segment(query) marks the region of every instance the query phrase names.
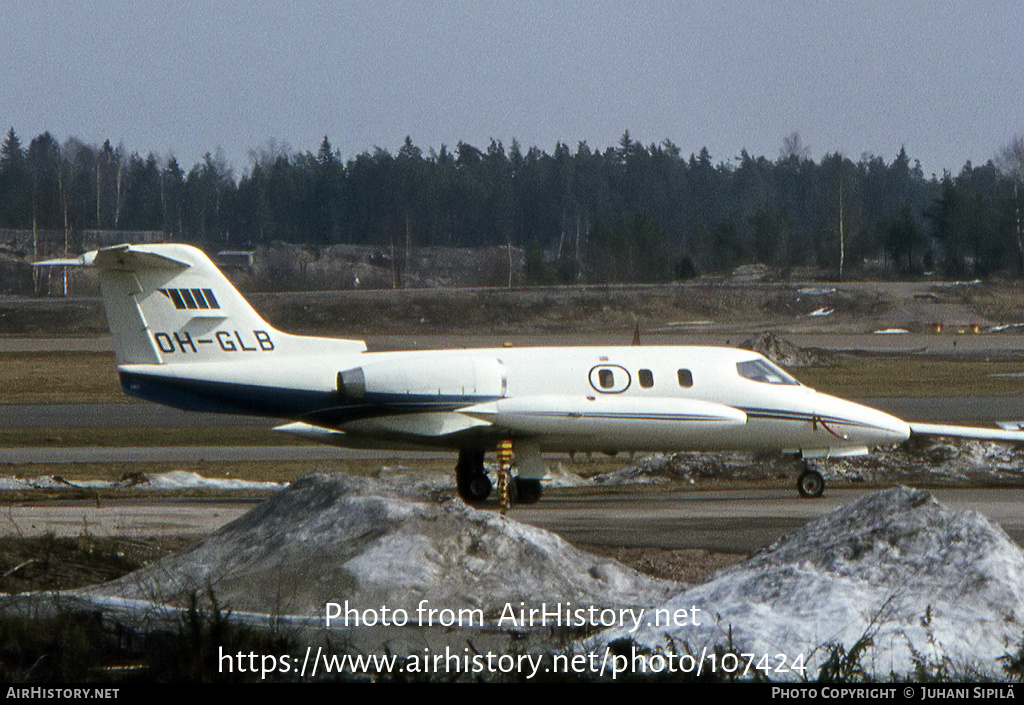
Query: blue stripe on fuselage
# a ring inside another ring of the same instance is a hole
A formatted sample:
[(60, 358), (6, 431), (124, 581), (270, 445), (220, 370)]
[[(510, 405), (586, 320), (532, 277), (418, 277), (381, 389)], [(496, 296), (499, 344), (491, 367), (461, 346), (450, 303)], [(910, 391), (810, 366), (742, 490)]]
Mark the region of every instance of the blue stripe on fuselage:
[(337, 395), (330, 393), (201, 380), (188, 379), (136, 373), (119, 372), (122, 388), (127, 395), (190, 411), (258, 415), (285, 418), (303, 414), (327, 406), (337, 405)]
[(333, 426), (357, 419), (401, 413), (447, 411), (494, 399), (490, 397), (440, 397), (432, 395), (369, 394), (363, 402), (347, 402), (334, 391), (318, 391), (180, 378), (138, 373), (119, 372), (123, 391), (128, 395), (188, 411), (237, 414), (301, 420), (326, 426)]

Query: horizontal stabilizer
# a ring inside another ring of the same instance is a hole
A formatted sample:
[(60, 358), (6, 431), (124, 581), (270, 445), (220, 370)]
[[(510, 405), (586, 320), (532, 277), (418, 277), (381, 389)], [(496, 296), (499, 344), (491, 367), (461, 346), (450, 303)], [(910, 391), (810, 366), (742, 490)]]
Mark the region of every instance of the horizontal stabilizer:
[(190, 267), (191, 263), (165, 255), (143, 249), (139, 246), (125, 244), (88, 252), (76, 258), (55, 259), (34, 263), (34, 266), (94, 266), (102, 269), (128, 271), (136, 271), (147, 269), (179, 270)]
[(954, 425), (909, 423), (912, 435), (937, 436), (983, 440), (1020, 442), (1024, 443), (1024, 431), (977, 427), (970, 427)]
[[(42, 267), (45, 266), (88, 266), (92, 264), (92, 256), (96, 255), (94, 251), (75, 258), (55, 259), (32, 263), (32, 266)], [(89, 261), (86, 261), (86, 255), (90, 255)]]
[(92, 264), (98, 268), (131, 271), (146, 269), (160, 269), (171, 270), (184, 269), (191, 266), (190, 262), (173, 258), (167, 255), (141, 249), (136, 246), (122, 245), (97, 251)]

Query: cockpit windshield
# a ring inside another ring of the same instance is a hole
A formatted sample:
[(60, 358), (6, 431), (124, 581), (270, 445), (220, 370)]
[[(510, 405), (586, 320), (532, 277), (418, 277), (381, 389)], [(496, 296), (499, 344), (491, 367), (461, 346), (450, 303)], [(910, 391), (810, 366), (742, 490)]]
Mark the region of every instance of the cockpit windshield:
[(799, 382), (783, 370), (766, 359), (760, 358), (737, 363), (737, 369), (740, 376), (753, 381), (771, 384), (799, 385)]

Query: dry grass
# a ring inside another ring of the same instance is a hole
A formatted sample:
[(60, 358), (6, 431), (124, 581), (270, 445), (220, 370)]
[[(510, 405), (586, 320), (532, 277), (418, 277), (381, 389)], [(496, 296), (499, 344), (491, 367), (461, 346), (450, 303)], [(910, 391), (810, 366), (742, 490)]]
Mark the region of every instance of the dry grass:
[(46, 353), (7, 353), (0, 355), (0, 365), (3, 387), (0, 393), (0, 402), (12, 404), (77, 403), (122, 402), (126, 400), (119, 384), (113, 353), (69, 352), (50, 352)]
[(834, 366), (805, 368), (793, 370), (798, 379), (819, 391), (846, 398), (883, 397), (927, 397), (1024, 396), (1024, 377), (996, 377), (1000, 375), (1024, 373), (1024, 366), (1021, 362), (937, 359), (912, 357), (891, 359), (871, 356), (858, 356), (841, 359)]
[(716, 573), (747, 558), (745, 554), (709, 551), (704, 549), (671, 549), (648, 547), (622, 546), (608, 546), (584, 544), (577, 544), (577, 548), (593, 554), (610, 557), (638, 571), (657, 578), (680, 581), (689, 584), (693, 584), (705, 582)]
[(192, 537), (152, 537), (140, 538), (118, 537), (95, 537), (84, 533), (78, 537), (60, 538), (51, 535), (35, 538), (28, 538), (11, 535), (0, 537), (0, 593), (11, 594), (33, 590), (68, 590), (111, 580), (161, 558), (170, 552), (183, 549), (192, 543)]
[(162, 428), (144, 427), (50, 428), (0, 429), (0, 447), (29, 447), (34, 448), (57, 447), (182, 447), (205, 446), (271, 446), (308, 445), (309, 441), (287, 434), (271, 431), (269, 421), (267, 427), (218, 427)]

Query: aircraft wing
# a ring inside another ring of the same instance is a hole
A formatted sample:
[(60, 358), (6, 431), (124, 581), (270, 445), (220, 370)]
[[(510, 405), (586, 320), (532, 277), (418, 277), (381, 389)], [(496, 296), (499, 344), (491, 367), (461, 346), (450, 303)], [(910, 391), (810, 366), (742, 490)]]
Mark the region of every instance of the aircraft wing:
[(631, 447), (632, 441), (653, 444), (677, 443), (680, 448), (705, 447), (709, 433), (743, 427), (747, 421), (747, 415), (739, 409), (702, 400), (684, 399), (603, 398), (544, 395), (498, 399), (448, 411), (380, 415), (343, 422), (337, 429), (299, 422), (277, 426), (274, 430), (333, 445), (346, 446), (372, 438), (437, 445), (469, 436), (577, 439), (601, 438), (608, 448)]
[(322, 443), (344, 447), (377, 447), (381, 444), (403, 448), (420, 443), (431, 446), (442, 439), (472, 432), (477, 429), (491, 427), (490, 423), (449, 412), (430, 412), (386, 416), (348, 422), (343, 429), (334, 429), (303, 422), (295, 422), (274, 427), (273, 430)]
[(911, 434), (921, 436), (935, 436), (997, 441), (1019, 442), (1024, 443), (1024, 431), (1009, 430), (994, 428), (960, 426), (956, 425), (916, 423), (909, 423)]
[[(910, 423), (911, 435), (916, 436), (947, 437), (995, 441), (1024, 443), (1024, 431), (942, 424)], [(325, 444), (344, 446), (352, 445), (358, 447), (359, 443), (352, 435), (341, 431), (311, 424), (296, 422), (274, 427), (273, 430), (294, 435)], [(437, 437), (453, 431), (466, 430), (466, 427), (455, 429), (446, 428), (442, 425), (429, 424), (415, 429), (404, 427), (403, 431)], [(490, 425), (481, 422), (481, 426)]]

